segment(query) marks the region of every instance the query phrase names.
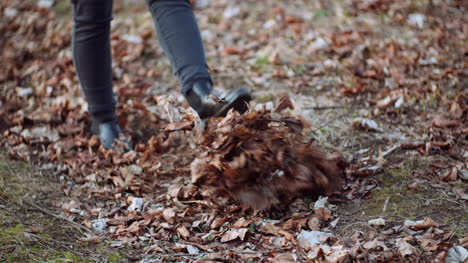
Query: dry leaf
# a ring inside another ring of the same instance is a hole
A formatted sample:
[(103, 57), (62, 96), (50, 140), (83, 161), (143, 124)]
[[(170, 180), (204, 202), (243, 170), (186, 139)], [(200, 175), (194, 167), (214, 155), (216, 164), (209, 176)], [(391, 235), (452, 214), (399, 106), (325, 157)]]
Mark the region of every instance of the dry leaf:
[(375, 240), (371, 241), (369, 241), (363, 244), (362, 247), (367, 250), (380, 249), (382, 249), (384, 251), (388, 250), (388, 248), (383, 241)]
[(224, 242), (228, 242), (238, 238), (241, 240), (244, 240), (245, 236), (248, 231), (248, 229), (246, 228), (242, 228), (238, 229), (235, 229), (226, 231), (221, 237), (221, 239), (220, 241), (224, 243)]
[(176, 230), (182, 238), (187, 239), (190, 235), (190, 233), (188, 229), (183, 225), (182, 225), (178, 227), (177, 226)]
[(352, 122), (352, 126), (357, 129), (362, 129), (368, 131), (372, 131), (383, 132), (383, 131), (374, 120), (372, 120), (364, 118), (354, 118)]
[(449, 170), (445, 173), (440, 175), (439, 178), (443, 181), (456, 181), (458, 178), (458, 169), (455, 167), (453, 167), (453, 168)]
[(446, 258), (445, 262), (448, 263), (466, 263), (468, 260), (468, 250), (461, 246), (456, 246), (454, 247), (449, 249), (447, 258)]
[(59, 134), (58, 134), (57, 130), (53, 130), (46, 126), (42, 126), (44, 127), (35, 127), (31, 129), (26, 129), (21, 132), (21, 136), (28, 139), (32, 140), (43, 139), (41, 138), (46, 138), (51, 142), (55, 142), (59, 140), (60, 138)]
[(431, 227), (438, 227), (439, 225), (433, 220), (430, 218), (426, 217), (422, 220), (414, 221), (409, 220), (405, 220), (404, 225), (414, 230), (416, 230), (427, 229)]
[(378, 219), (373, 219), (368, 221), (368, 224), (372, 226), (385, 226), (385, 220), (382, 218), (376, 218)]
[(166, 208), (163, 210), (163, 214), (162, 214), (165, 220), (166, 221), (170, 224), (174, 224), (176, 215), (175, 210), (172, 208)]
[(407, 242), (402, 238), (398, 238), (400, 239), (397, 239), (396, 246), (398, 249), (398, 250), (403, 257), (414, 254), (417, 255), (420, 253), (420, 250), (419, 250)]
[(333, 236), (332, 234), (324, 232), (316, 231), (308, 231), (302, 230), (298, 236), (297, 237), (298, 245), (305, 249), (310, 249), (313, 245), (318, 244), (320, 244), (326, 241), (329, 237)]
[(247, 220), (243, 217), (239, 218), (233, 225), (233, 227), (239, 228), (243, 228), (249, 226), (252, 222), (252, 220)]
[(277, 254), (273, 259), (273, 262), (276, 263), (294, 263), (298, 262), (298, 258), (296, 254), (292, 253), (285, 253), (281, 254)]
[(194, 125), (194, 123), (190, 121), (185, 121), (181, 122), (175, 123), (170, 123), (164, 126), (164, 131), (166, 132), (185, 131), (189, 131), (193, 129)]
[(440, 128), (445, 128), (456, 127), (460, 125), (460, 122), (457, 120), (451, 120), (446, 118), (442, 115), (439, 115), (433, 119), (433, 125)]

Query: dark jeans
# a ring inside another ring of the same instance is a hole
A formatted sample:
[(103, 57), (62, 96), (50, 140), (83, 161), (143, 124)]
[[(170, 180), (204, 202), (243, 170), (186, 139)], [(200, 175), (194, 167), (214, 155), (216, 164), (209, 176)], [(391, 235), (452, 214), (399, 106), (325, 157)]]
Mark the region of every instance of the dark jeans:
[[(74, 63), (80, 83), (89, 105), (89, 110), (95, 120), (106, 121), (115, 119), (115, 103), (112, 87), (112, 78), (110, 36), (110, 23), (112, 19), (112, 12), (113, 0), (72, 0), (74, 21), (73, 32), (72, 50)], [(193, 12), (191, 4), (185, 0), (146, 0), (149, 9), (153, 17), (158, 38), (165, 53), (169, 59), (174, 73), (178, 78), (184, 94), (189, 91), (194, 81), (203, 79), (211, 81), (208, 71), (201, 36)]]

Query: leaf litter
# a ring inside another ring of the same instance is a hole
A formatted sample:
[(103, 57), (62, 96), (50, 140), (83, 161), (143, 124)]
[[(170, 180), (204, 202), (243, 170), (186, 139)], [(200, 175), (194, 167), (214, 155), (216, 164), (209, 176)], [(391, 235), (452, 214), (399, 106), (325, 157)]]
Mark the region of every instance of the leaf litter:
[[(266, 1), (267, 8), (254, 17), (249, 15), (249, 3), (229, 4), (225, 1), (196, 1), (206, 15), (199, 22), (209, 28), (201, 34), (206, 38), (229, 29), (233, 37), (223, 39), (220, 48), (225, 59), (239, 60), (250, 67), (245, 81), (260, 88), (272, 86), (279, 80), (294, 93), (316, 83), (325, 95), (331, 82), (356, 105), (371, 93), (370, 106), (376, 108), (354, 119), (343, 130), (353, 128), (371, 138), (387, 135), (388, 127), (377, 113), (385, 115), (392, 122), (398, 114), (420, 114), (424, 131), (404, 131), (409, 134), (420, 132), (419, 141), (396, 142), (389, 152), (380, 150), (363, 158), (345, 158), (338, 152), (328, 153), (318, 146), (325, 140), (314, 141), (306, 132), (313, 128), (301, 108), (301, 102), (294, 102), (285, 94), (272, 104), (257, 105), (244, 116), (231, 111), (227, 117), (210, 119), (203, 131), (192, 112), (181, 105), (179, 97), (161, 95), (152, 90), (154, 79), (159, 73), (150, 67), (162, 67), (151, 62), (142, 70), (140, 56), (160, 56), (160, 52), (149, 39), (148, 24), (141, 24), (134, 35), (119, 28), (113, 33), (112, 44), (115, 61), (114, 75), (120, 80), (115, 89), (124, 102), (118, 105), (119, 120), (136, 143), (135, 151), (126, 152), (118, 147), (115, 151), (104, 150), (85, 128), (89, 126), (86, 104), (80, 95), (69, 50), (71, 23), (58, 20), (48, 6), (38, 7), (30, 1), (7, 0), (0, 4), (2, 42), (4, 67), (0, 69), (1, 90), (0, 95), (0, 144), (11, 156), (39, 164), (51, 164), (61, 182), (64, 194), (80, 201), (75, 203), (56, 203), (69, 218), (95, 231), (96, 236), (85, 237), (96, 242), (110, 237), (112, 247), (131, 246), (148, 255), (142, 260), (167, 261), (187, 260), (196, 254), (200, 259), (242, 261), (250, 259), (271, 262), (300, 262), (305, 260), (321, 262), (374, 261), (416, 261), (422, 258), (447, 262), (462, 262), (466, 260), (466, 236), (456, 241), (437, 219), (426, 216), (422, 219), (393, 222), (380, 218), (362, 223), (374, 230), (366, 233), (355, 232), (351, 238), (341, 236), (335, 229), (340, 220), (336, 206), (328, 204), (328, 200), (351, 200), (370, 196), (378, 184), (375, 174), (389, 165), (390, 153), (401, 150), (413, 150), (424, 156), (448, 155), (449, 161), (432, 163), (431, 171), (414, 172), (416, 177), (433, 173), (443, 183), (453, 182), (453, 187), (442, 185), (462, 198), (466, 193), (466, 141), (467, 93), (456, 88), (463, 85), (463, 63), (440, 48), (419, 47), (413, 43), (389, 40), (373, 44), (374, 34), (368, 26), (337, 28), (333, 33), (309, 31), (306, 26), (312, 19), (292, 6)], [(390, 12), (393, 23), (407, 23), (418, 30), (437, 24), (438, 15), (412, 10), (407, 4), (384, 1), (354, 1), (349, 1), (349, 15), (358, 12), (365, 15), (362, 23), (367, 23), (367, 12)], [(270, 42), (271, 36), (250, 32), (239, 37), (245, 23), (289, 35)], [(352, 79), (317, 82), (317, 76), (323, 75), (325, 69), (350, 72)], [(438, 106), (447, 111), (426, 114), (415, 102), (427, 99), (426, 94), (433, 94)], [(457, 93), (446, 99), (436, 85), (449, 82)], [(246, 74), (222, 64), (213, 71), (241, 76)], [(303, 64), (305, 55), (312, 60), (327, 54), (327, 63)], [(436, 31), (436, 40), (444, 44), (450, 36)], [(426, 87), (416, 74), (423, 78), (438, 82)], [(329, 195), (314, 202), (303, 200), (304, 194), (313, 201), (320, 195)], [(240, 23), (227, 23), (237, 17), (247, 18)], [(443, 7), (455, 13), (457, 8), (444, 3)], [(458, 30), (456, 22), (447, 27)], [(221, 11), (222, 18), (211, 15)], [(326, 4), (318, 3), (319, 8), (326, 8)], [(121, 25), (131, 26), (121, 19)]]

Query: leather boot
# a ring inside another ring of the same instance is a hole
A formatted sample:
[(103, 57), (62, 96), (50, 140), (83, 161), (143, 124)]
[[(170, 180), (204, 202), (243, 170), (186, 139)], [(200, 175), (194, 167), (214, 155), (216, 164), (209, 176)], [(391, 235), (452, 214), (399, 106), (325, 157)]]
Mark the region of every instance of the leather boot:
[(224, 117), (231, 108), (243, 114), (248, 108), (247, 104), (252, 98), (249, 91), (244, 88), (240, 88), (231, 92), (225, 98), (221, 98), (219, 94), (213, 90), (211, 83), (205, 80), (195, 82), (191, 89), (185, 96), (189, 104), (198, 114), (202, 120), (212, 117)]
[(107, 149), (112, 149), (113, 145), (116, 140), (120, 143), (126, 144), (125, 151), (130, 151), (132, 148), (128, 140), (124, 140), (120, 137), (123, 133), (117, 121), (116, 120), (104, 122), (100, 122), (93, 120), (92, 124), (91, 131), (93, 135), (97, 136), (101, 144)]

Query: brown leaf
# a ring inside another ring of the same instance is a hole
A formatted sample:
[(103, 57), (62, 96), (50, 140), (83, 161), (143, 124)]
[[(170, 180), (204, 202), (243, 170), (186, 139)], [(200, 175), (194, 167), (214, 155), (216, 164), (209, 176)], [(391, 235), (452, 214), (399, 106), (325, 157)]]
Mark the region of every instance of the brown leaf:
[(416, 221), (416, 224), (411, 227), (413, 230), (417, 230), (426, 229), (433, 227), (437, 227), (440, 225), (433, 220), (430, 218), (426, 217), (421, 221)]
[(276, 263), (294, 263), (298, 262), (298, 258), (296, 254), (292, 253), (285, 253), (281, 254), (277, 254), (273, 259), (273, 262)]
[(175, 123), (170, 123), (164, 126), (163, 128), (165, 132), (185, 131), (189, 131), (193, 129), (194, 125), (194, 123), (190, 121), (185, 121), (181, 122)]
[(375, 240), (371, 241), (369, 241), (363, 244), (363, 248), (367, 250), (380, 249), (384, 250), (384, 251), (388, 250), (388, 248), (383, 241)]
[(218, 217), (214, 219), (210, 226), (211, 229), (217, 229), (227, 221), (229, 219), (226, 217)]
[(326, 210), (328, 209), (323, 208), (319, 208), (315, 210), (315, 216), (319, 218), (322, 221), (327, 221), (333, 218), (333, 217), (330, 212), (330, 211)]
[(133, 222), (126, 230), (128, 232), (133, 234), (138, 235), (141, 233), (142, 229), (140, 223), (137, 221)]
[(177, 228), (176, 230), (182, 238), (187, 239), (190, 235), (190, 233), (188, 229), (183, 225), (182, 225), (178, 227)]
[(258, 231), (262, 232), (263, 233), (271, 234), (277, 236), (282, 236), (278, 233), (282, 230), (280, 228), (276, 226), (269, 222), (267, 222), (259, 227)]
[(432, 239), (424, 239), (420, 240), (417, 240), (421, 243), (420, 246), (422, 248), (426, 251), (436, 251), (438, 249), (438, 245), (440, 242), (440, 241)]
[(167, 191), (167, 194), (172, 197), (177, 198), (179, 197), (183, 186), (182, 185), (174, 184), (170, 186)]
[(169, 224), (173, 224), (175, 221), (176, 214), (173, 208), (165, 208), (163, 211), (163, 217)]
[(438, 115), (438, 116), (434, 118), (432, 123), (434, 127), (444, 128), (457, 127), (460, 125), (460, 121), (456, 120), (452, 120), (448, 119), (442, 115)]
[(150, 225), (153, 220), (158, 217), (160, 217), (160, 212), (155, 212), (153, 213), (146, 213), (143, 215), (143, 219), (144, 219), (142, 223), (142, 224), (146, 226)]
[(243, 217), (242, 217), (236, 221), (233, 225), (233, 227), (239, 228), (243, 228), (249, 226), (252, 222), (252, 220), (251, 219), (247, 220)]
[(191, 177), (191, 183), (195, 184), (199, 182), (202, 178), (207, 176), (209, 172), (208, 171), (208, 165), (209, 167), (208, 161), (207, 161), (203, 159), (195, 158), (190, 165)]
[(446, 173), (442, 174), (439, 176), (442, 181), (456, 181), (458, 178), (458, 169), (455, 167), (453, 167), (453, 168), (447, 171)]
[(241, 54), (241, 50), (235, 47), (229, 46), (224, 48), (223, 53), (225, 55), (236, 55)]
[(246, 228), (241, 228), (239, 229), (235, 229), (226, 231), (221, 237), (221, 242), (228, 242), (238, 238), (241, 240), (244, 240), (245, 236), (248, 231), (248, 229)]
[(318, 231), (322, 228), (321, 227), (322, 220), (321, 220), (317, 217), (316, 216), (311, 216), (307, 222), (307, 225), (311, 231), (312, 230)]
[(421, 251), (407, 242), (402, 238), (398, 238), (400, 239), (397, 239), (396, 246), (398, 249), (398, 250), (403, 257), (405, 257), (412, 254), (419, 255)]

